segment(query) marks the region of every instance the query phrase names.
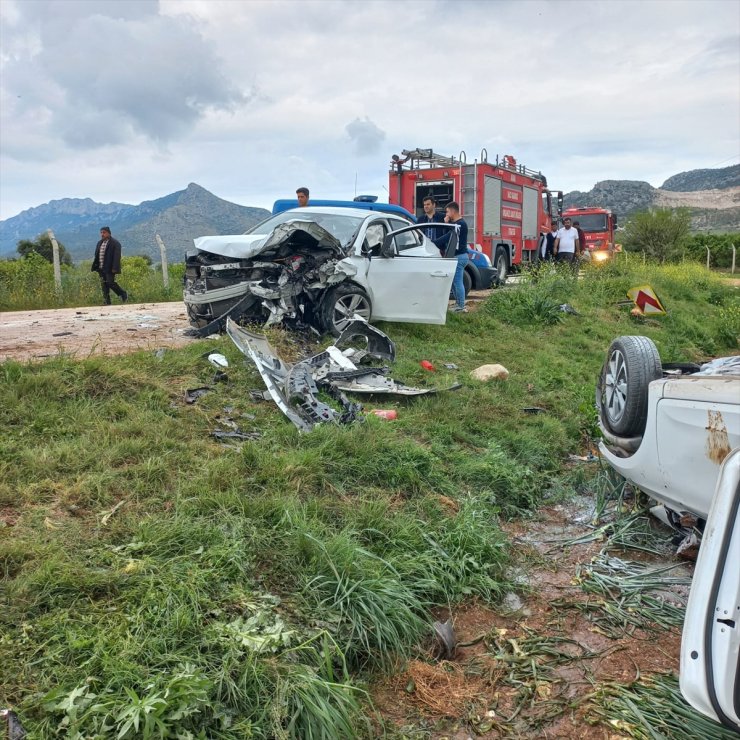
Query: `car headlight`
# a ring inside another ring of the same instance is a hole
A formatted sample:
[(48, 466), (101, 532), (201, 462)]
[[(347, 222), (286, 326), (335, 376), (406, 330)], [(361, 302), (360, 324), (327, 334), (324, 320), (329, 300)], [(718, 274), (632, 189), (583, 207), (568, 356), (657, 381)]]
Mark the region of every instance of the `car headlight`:
[(485, 253), (481, 252), (481, 254), (484, 259), (488, 268), (492, 267), (492, 262), (490, 258)]

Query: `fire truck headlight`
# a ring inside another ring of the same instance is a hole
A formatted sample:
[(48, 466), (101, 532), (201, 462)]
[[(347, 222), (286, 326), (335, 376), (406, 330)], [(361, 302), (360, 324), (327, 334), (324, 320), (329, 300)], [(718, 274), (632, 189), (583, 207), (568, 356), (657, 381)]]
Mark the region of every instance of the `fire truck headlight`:
[(608, 251), (602, 250), (600, 251), (594, 251), (592, 254), (592, 258), (597, 262), (602, 262), (608, 259), (609, 255)]

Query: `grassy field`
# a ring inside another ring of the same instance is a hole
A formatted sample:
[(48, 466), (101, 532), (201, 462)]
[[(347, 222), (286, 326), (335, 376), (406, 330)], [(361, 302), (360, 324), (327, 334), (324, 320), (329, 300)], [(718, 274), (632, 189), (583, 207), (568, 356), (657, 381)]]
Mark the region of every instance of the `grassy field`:
[[(55, 294), (54, 284), (53, 265), (35, 253), (24, 259), (14, 260), (0, 260), (0, 311), (12, 311), (97, 305), (103, 303), (99, 275), (90, 271), (90, 260), (75, 266), (61, 265), (61, 293)], [(130, 302), (156, 302), (181, 300), (184, 262), (170, 265), (168, 270), (169, 287), (165, 290), (161, 269), (155, 269), (142, 257), (122, 257), (122, 273), (116, 281), (129, 293)], [(117, 302), (117, 296), (112, 299)]]
[[(398, 360), (392, 374), (407, 383), (444, 386), (460, 379), (462, 390), (393, 404), (399, 419), (391, 423), (372, 417), (350, 427), (323, 427), (301, 436), (272, 403), (252, 401), (248, 390), (261, 387), (260, 377), (226, 337), (166, 353), (0, 364), (0, 665), (0, 706), (14, 706), (35, 737), (346, 738), (378, 735), (382, 727), (366, 692), (369, 679), (403, 664), (429, 636), (433, 608), (475, 599), (494, 606), (511, 585), (506, 578), (510, 547), (499, 523), (525, 517), (549, 495), (567, 495), (564, 459), (589, 448), (595, 436), (594, 383), (610, 339), (621, 334), (646, 334), (655, 340), (665, 361), (698, 360), (737, 350), (740, 321), (738, 291), (695, 264), (659, 267), (626, 257), (575, 280), (557, 273), (494, 294), (473, 313), (450, 317), (446, 326), (379, 325), (396, 341)], [(665, 317), (645, 321), (617, 304), (631, 286), (651, 283), (669, 311)], [(213, 370), (202, 354), (221, 350), (230, 359), (229, 379), (191, 406), (184, 403), (184, 390), (209, 383)], [(209, 435), (227, 417), (260, 436), (239, 446), (222, 445)], [(487, 362), (502, 362), (512, 374), (507, 382), (480, 383), (469, 378), (469, 370)], [(288, 333), (273, 329), (270, 339), (287, 354), (297, 351)], [(426, 358), (440, 370), (430, 374), (418, 365)], [(523, 408), (540, 406), (547, 412), (530, 416)], [(579, 315), (559, 310), (567, 301)], [(457, 363), (459, 371), (443, 370), (444, 363)]]

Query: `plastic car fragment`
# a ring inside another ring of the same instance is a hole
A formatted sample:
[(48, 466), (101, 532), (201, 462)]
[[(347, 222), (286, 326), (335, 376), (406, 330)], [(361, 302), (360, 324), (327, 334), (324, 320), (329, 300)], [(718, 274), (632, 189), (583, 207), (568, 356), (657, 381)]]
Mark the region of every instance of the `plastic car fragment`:
[[(407, 386), (388, 377), (389, 368), (359, 367), (355, 364), (369, 358), (394, 360), (396, 347), (389, 338), (377, 329), (359, 320), (351, 322), (333, 345), (318, 354), (291, 365), (285, 364), (264, 336), (252, 333), (228, 319), (226, 323), (226, 331), (239, 350), (253, 361), (264, 381), (269, 395), (300, 431), (310, 431), (318, 423), (331, 422), (345, 424), (358, 419), (362, 408), (348, 399), (344, 392), (409, 396), (435, 394), (439, 389), (426, 389)], [(320, 388), (340, 403), (342, 410), (338, 411), (318, 398)], [(359, 348), (347, 346), (358, 338), (364, 346)], [(460, 383), (443, 390), (459, 389)], [(252, 392), (253, 397), (260, 394)]]

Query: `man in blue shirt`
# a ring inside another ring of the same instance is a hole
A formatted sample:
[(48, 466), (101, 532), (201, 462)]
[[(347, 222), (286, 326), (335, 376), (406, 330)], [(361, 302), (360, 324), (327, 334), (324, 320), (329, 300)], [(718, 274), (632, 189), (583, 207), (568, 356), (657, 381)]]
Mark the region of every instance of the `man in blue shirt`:
[[(454, 256), (457, 261), (457, 266), (453, 282), (453, 291), (456, 301), (455, 312), (467, 312), (465, 305), (465, 294), (463, 277), (465, 268), (468, 261), (468, 225), (462, 217), (458, 203), (453, 201), (446, 205), (446, 213), (444, 221), (448, 223), (453, 223), (457, 226), (458, 242), (456, 251)], [(448, 229), (448, 233), (438, 238), (435, 243), (443, 254), (449, 241), (452, 231)]]
[[(430, 195), (423, 198), (423, 204), (424, 214), (417, 219), (417, 222), (421, 224), (426, 223), (440, 223), (444, 222), (444, 216), (436, 211), (436, 200)], [(434, 227), (430, 227), (421, 230), (430, 240), (434, 241), (442, 236), (445, 230)]]

